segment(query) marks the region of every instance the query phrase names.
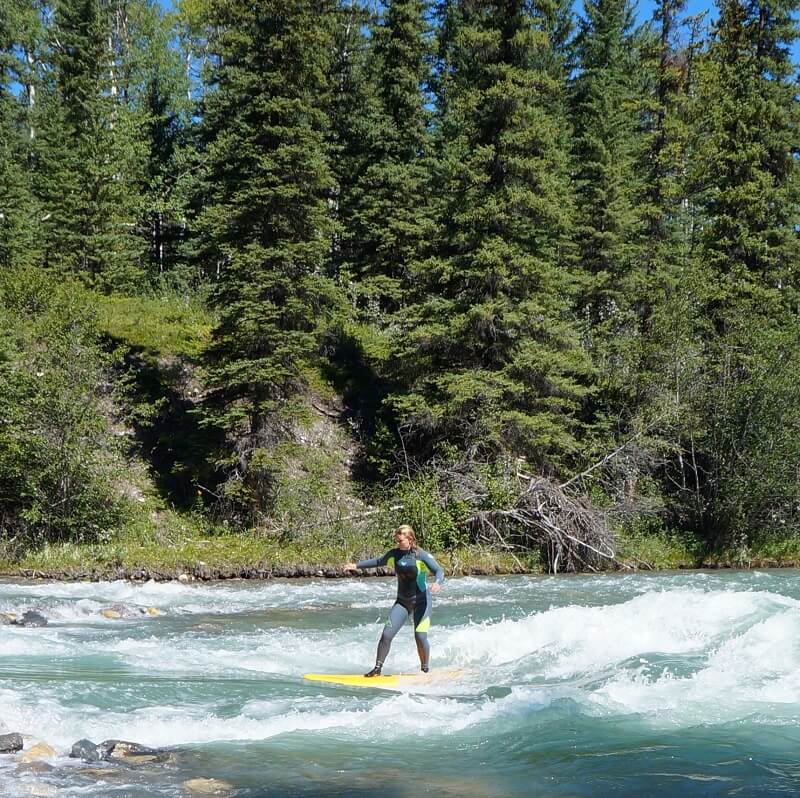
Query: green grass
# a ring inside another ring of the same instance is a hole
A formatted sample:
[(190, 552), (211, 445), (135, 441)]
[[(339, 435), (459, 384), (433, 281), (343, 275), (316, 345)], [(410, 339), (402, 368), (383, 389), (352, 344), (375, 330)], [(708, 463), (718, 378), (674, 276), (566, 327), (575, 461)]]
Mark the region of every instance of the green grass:
[(800, 537), (767, 540), (760, 543), (753, 544), (751, 550), (753, 558), (759, 560), (774, 560), (781, 564), (795, 564), (800, 563)]
[[(380, 521), (366, 530), (339, 523), (294, 534), (249, 530), (236, 532), (223, 525), (212, 526), (200, 513), (180, 512), (165, 507), (154, 493), (145, 491), (141, 502), (132, 502), (127, 524), (100, 543), (52, 543), (13, 559), (0, 546), (0, 573), (10, 575), (33, 570), (56, 576), (97, 572), (111, 577), (119, 567), (130, 573), (140, 569), (175, 577), (202, 564), (212, 569), (234, 572), (255, 568), (274, 569), (297, 567), (312, 569), (338, 568), (349, 561), (378, 555), (391, 546), (390, 526)], [(654, 530), (629, 530), (619, 533), (617, 549), (618, 559), (633, 566), (660, 569), (694, 568), (704, 563), (714, 566), (758, 567), (800, 564), (800, 538), (771, 539), (750, 548), (748, 562), (742, 562), (732, 550), (709, 555), (695, 537)], [(469, 545), (434, 553), (448, 575), (471, 573), (491, 574), (542, 573), (545, 569), (537, 552), (506, 552), (483, 546)]]
[(696, 538), (688, 535), (679, 535), (663, 530), (656, 532), (646, 532), (635, 530), (621, 530), (617, 540), (617, 559), (634, 567), (649, 567), (655, 569), (695, 568), (699, 565), (702, 554), (702, 546)]
[[(230, 531), (223, 526), (211, 527), (199, 515), (158, 508), (149, 497), (125, 528), (103, 543), (70, 543), (48, 544), (13, 561), (0, 555), (0, 572), (10, 574), (33, 570), (55, 575), (89, 572), (95, 570), (111, 575), (120, 567), (130, 572), (140, 569), (177, 575), (203, 563), (211, 568), (233, 571), (255, 568), (301, 567), (326, 569), (340, 567), (346, 562), (379, 555), (392, 545), (390, 535), (384, 530), (363, 530), (336, 525), (326, 530), (318, 529), (293, 538), (253, 531)], [(491, 574), (504, 573), (538, 572), (542, 569), (537, 555), (521, 553), (515, 555), (478, 546), (468, 546), (446, 552), (434, 552), (448, 574), (471, 572)]]
[(131, 297), (116, 295), (108, 296), (97, 294), (95, 298), (100, 330), (115, 339), (137, 348), (157, 354), (194, 357), (198, 355), (208, 342), (215, 318), (199, 300), (187, 300), (182, 297), (167, 295), (155, 298)]

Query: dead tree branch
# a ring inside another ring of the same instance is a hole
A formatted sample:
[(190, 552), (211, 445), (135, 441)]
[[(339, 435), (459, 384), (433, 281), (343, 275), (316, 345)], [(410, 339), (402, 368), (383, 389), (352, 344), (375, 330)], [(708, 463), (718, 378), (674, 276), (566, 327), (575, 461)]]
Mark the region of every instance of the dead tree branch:
[(478, 542), (488, 542), (509, 550), (545, 548), (550, 572), (587, 570), (596, 571), (605, 563), (625, 567), (616, 557), (614, 546), (614, 536), (607, 526), (604, 514), (591, 506), (588, 500), (571, 496), (560, 486), (544, 478), (532, 479), (528, 486), (518, 497), (514, 507), (506, 509), (494, 509), (476, 512), (467, 520)]

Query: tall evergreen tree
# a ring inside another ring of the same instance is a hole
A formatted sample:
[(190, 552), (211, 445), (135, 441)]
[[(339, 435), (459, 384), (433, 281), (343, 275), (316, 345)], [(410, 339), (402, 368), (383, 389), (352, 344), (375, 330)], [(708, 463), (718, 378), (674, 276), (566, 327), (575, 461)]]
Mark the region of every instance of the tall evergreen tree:
[(424, 292), (407, 317), (402, 361), (411, 391), (394, 399), (405, 421), (429, 442), (446, 439), (468, 450), (511, 451), (548, 470), (575, 450), (575, 414), (584, 393), (579, 381), (588, 369), (568, 313), (571, 286), (565, 260), (570, 204), (565, 153), (559, 148), (559, 120), (557, 113), (562, 85), (551, 76), (552, 51), (547, 21), (531, 2), (454, 3), (444, 27), (447, 32), (440, 163), (436, 193), (440, 195), (436, 239), (440, 251), (415, 270)]
[(697, 288), (690, 253), (692, 238), (692, 211), (688, 196), (688, 175), (690, 165), (691, 133), (689, 122), (690, 86), (693, 46), (680, 43), (681, 23), (680, 16), (685, 0), (662, 0), (654, 13), (657, 35), (645, 63), (652, 69), (652, 93), (644, 100), (645, 140), (637, 170), (644, 180), (639, 210), (643, 224), (641, 267), (633, 270), (627, 285), (637, 320), (633, 357), (636, 364), (626, 373), (624, 389), (631, 413), (651, 405), (646, 412), (662, 413), (662, 394), (675, 395), (675, 351), (685, 351), (694, 333), (697, 312), (690, 312), (690, 293)]
[[(151, 279), (170, 274), (172, 280), (184, 281), (187, 277), (182, 248), (185, 235), (187, 206), (196, 169), (196, 151), (192, 140), (194, 103), (189, 98), (189, 79), (185, 71), (182, 54), (174, 43), (177, 33), (176, 16), (165, 12), (155, 0), (129, 1), (125, 5), (127, 18), (124, 57), (120, 56), (120, 63), (125, 65), (123, 90), (128, 111), (140, 119), (146, 155), (140, 190), (143, 196), (142, 215), (139, 222), (141, 234), (148, 242)], [(181, 274), (175, 274), (179, 266)]]
[(411, 265), (419, 260), (422, 243), (431, 235), (428, 208), (429, 113), (424, 90), (429, 81), (427, 3), (423, 0), (388, 0), (378, 23), (373, 27), (368, 57), (362, 60), (359, 91), (347, 90), (351, 105), (359, 103), (347, 116), (347, 130), (341, 137), (358, 161), (344, 159), (339, 166), (341, 241), (340, 262), (345, 278), (351, 281), (362, 316), (384, 328), (408, 299)]
[(129, 288), (137, 284), (142, 274), (141, 261), (143, 241), (137, 234), (137, 217), (141, 208), (140, 184), (143, 153), (138, 122), (109, 90), (113, 77), (109, 11), (99, 0), (59, 0), (55, 6), (52, 83), (47, 89), (34, 118), (37, 131), (34, 166), (36, 186), (45, 217), (45, 262), (49, 267), (77, 273), (91, 283), (106, 288)]
[(797, 143), (798, 115), (795, 78), (790, 49), (798, 37), (798, 26), (794, 18), (800, 6), (797, 0), (746, 2), (742, 0), (720, 0), (718, 21), (707, 56), (702, 60), (697, 98), (698, 156), (694, 165), (703, 223), (701, 259), (709, 270), (709, 306), (719, 330), (724, 328), (726, 312), (744, 300), (760, 308), (779, 312), (784, 303), (794, 306), (797, 300), (798, 220)]
[(334, 273), (346, 281), (351, 278), (350, 263), (359, 256), (363, 236), (359, 228), (360, 208), (364, 201), (364, 173), (370, 166), (373, 150), (379, 138), (378, 127), (379, 107), (371, 64), (369, 29), (375, 22), (374, 16), (362, 0), (338, 1), (335, 6), (333, 36), (334, 47), (326, 96), (329, 125), (329, 149), (335, 185), (331, 207), (336, 224), (333, 229), (332, 266)]
[(708, 51), (699, 62), (695, 115), (697, 151), (691, 176), (700, 220), (695, 267), (701, 276), (697, 295), (704, 321), (698, 336), (704, 348), (703, 392), (693, 396), (692, 411), (698, 420), (696, 440), (699, 466), (692, 471), (701, 498), (693, 524), (716, 543), (746, 543), (749, 531), (764, 531), (770, 517), (785, 517), (800, 491), (796, 473), (786, 472), (783, 458), (800, 447), (800, 419), (793, 398), (792, 365), (798, 361), (797, 313), (798, 203), (797, 139), (798, 115), (795, 81), (790, 49), (798, 37), (797, 1), (751, 2), (723, 0)]
[(574, 130), (573, 171), (577, 202), (574, 238), (577, 245), (577, 259), (586, 276), (581, 301), (590, 329), (602, 326), (601, 335), (615, 335), (620, 327), (631, 324), (627, 288), (641, 250), (642, 223), (637, 211), (637, 202), (642, 190), (635, 167), (640, 159), (642, 140), (637, 111), (642, 98), (637, 83), (640, 74), (633, 30), (633, 11), (629, 0), (585, 0), (585, 17), (581, 20), (576, 43), (578, 73), (573, 83), (571, 101)]
[(29, 112), (19, 95), (20, 86), (32, 86), (34, 79), (26, 59), (20, 58), (20, 52), (30, 46), (30, 29), (35, 23), (35, 8), (31, 5), (0, 0), (0, 266), (7, 267), (35, 263), (38, 255), (38, 234), (39, 213), (31, 190), (28, 168), (30, 141)]
[(219, 408), (215, 421), (240, 440), (240, 455), (228, 493), (243, 491), (242, 504), (252, 512), (269, 501), (269, 473), (260, 468), (254, 452), (267, 443), (280, 425), (276, 413), (302, 384), (315, 357), (320, 316), (335, 294), (326, 273), (330, 242), (329, 198), (333, 181), (326, 155), (327, 118), (322, 105), (332, 48), (331, 0), (306, 0), (289, 4), (276, 0), (229, 0), (210, 6), (210, 25), (215, 32), (210, 43), (216, 58), (202, 116), (206, 166), (204, 208), (197, 222), (207, 269), (220, 272), (212, 301), (220, 314), (209, 355), (209, 376)]

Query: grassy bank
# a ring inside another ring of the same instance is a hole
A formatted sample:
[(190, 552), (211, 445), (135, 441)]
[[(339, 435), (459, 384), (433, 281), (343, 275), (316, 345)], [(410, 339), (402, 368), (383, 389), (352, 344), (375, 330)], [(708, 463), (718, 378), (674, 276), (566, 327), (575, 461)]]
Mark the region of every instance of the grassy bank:
[[(343, 576), (342, 564), (348, 561), (381, 553), (390, 543), (389, 535), (377, 530), (373, 532), (343, 528), (333, 531), (316, 531), (294, 538), (273, 534), (229, 531), (223, 526), (211, 527), (199, 516), (150, 507), (143, 509), (142, 519), (103, 543), (52, 543), (13, 557), (0, 551), (0, 574), (7, 576), (35, 576), (70, 579), (156, 578), (161, 579), (188, 578), (192, 579), (335, 576)], [(784, 541), (738, 551), (704, 552), (695, 538), (665, 534), (655, 535), (625, 535), (618, 537), (617, 556), (629, 568), (658, 570), (709, 567), (779, 567), (800, 565), (800, 541)], [(466, 546), (434, 553), (449, 575), (543, 573), (542, 562), (537, 552), (500, 551), (483, 546)]]
[[(7, 576), (38, 575), (57, 578), (177, 578), (184, 574), (204, 579), (211, 578), (290, 576), (344, 576), (342, 565), (349, 561), (377, 555), (391, 545), (389, 536), (381, 534), (366, 535), (356, 530), (307, 534), (295, 539), (253, 532), (231, 532), (223, 528), (211, 529), (175, 513), (162, 512), (155, 533), (146, 536), (133, 529), (120, 533), (112, 542), (87, 544), (71, 543), (49, 544), (16, 558), (0, 557), (0, 574)], [(480, 574), (535, 573), (541, 571), (539, 557), (534, 553), (516, 553), (500, 552), (479, 546), (467, 546), (435, 554), (449, 575)]]

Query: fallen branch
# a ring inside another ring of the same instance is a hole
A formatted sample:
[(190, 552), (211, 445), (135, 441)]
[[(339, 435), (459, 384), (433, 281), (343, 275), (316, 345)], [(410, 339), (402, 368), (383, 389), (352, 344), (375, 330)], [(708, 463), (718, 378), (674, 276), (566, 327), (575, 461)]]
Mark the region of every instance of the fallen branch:
[(607, 527), (604, 514), (590, 506), (586, 501), (574, 498), (565, 492), (561, 486), (541, 478), (531, 481), (512, 508), (481, 511), (473, 514), (468, 520), (478, 539), (491, 537), (495, 544), (507, 549), (543, 548), (547, 551), (548, 567), (551, 572), (584, 570), (597, 571), (602, 562), (611, 562), (620, 567), (625, 567), (616, 557), (614, 547), (614, 535)]

